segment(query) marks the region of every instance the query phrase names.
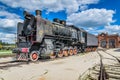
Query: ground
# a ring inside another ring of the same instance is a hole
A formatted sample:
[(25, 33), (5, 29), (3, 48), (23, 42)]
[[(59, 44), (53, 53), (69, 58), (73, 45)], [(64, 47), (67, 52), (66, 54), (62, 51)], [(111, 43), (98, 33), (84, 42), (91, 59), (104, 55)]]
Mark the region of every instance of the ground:
[[(62, 58), (58, 58), (54, 60), (48, 60), (40, 61), (36, 63), (34, 63), (26, 64), (14, 67), (13, 67), (6, 69), (0, 69), (0, 80), (79, 80), (80, 76), (90, 68), (94, 66), (99, 63), (99, 57), (97, 53), (95, 52), (89, 52), (91, 53), (87, 53), (83, 55), (81, 54), (83, 53), (76, 55)], [(114, 55), (115, 56), (120, 57), (120, 49), (118, 48), (114, 49), (111, 49), (106, 52), (108, 52)], [(0, 59), (1, 62), (4, 61), (12, 60), (13, 59), (9, 57), (7, 60), (2, 58), (3, 59)], [(109, 63), (113, 60), (107, 60), (106, 63)], [(106, 57), (113, 58), (109, 56), (110, 55), (105, 55), (105, 57)]]

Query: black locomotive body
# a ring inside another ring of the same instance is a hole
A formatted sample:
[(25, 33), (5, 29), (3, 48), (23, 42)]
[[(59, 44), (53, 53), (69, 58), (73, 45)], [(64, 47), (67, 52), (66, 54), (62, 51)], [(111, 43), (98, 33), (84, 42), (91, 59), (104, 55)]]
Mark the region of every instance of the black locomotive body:
[(77, 54), (79, 52), (84, 52), (87, 45), (87, 32), (81, 29), (76, 27), (73, 25), (66, 25), (66, 22), (62, 20), (57, 19), (57, 18), (52, 21), (54, 22), (51, 22), (45, 19), (41, 18), (41, 11), (37, 10), (36, 11), (36, 16), (33, 15), (25, 11), (24, 14), (24, 16), (25, 18), (23, 23), (18, 23), (17, 30), (17, 49), (16, 47), (13, 51), (13, 53), (16, 53), (16, 59), (21, 60), (29, 60), (35, 61), (39, 59), (37, 58), (46, 57), (55, 58), (57, 55), (57, 57), (61, 57), (70, 55)]

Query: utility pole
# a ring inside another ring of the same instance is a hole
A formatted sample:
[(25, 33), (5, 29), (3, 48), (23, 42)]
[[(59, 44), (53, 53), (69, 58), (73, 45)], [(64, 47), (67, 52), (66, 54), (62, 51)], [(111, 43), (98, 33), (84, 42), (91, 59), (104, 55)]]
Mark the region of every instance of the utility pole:
[(15, 47), (17, 47), (17, 33), (14, 33), (14, 37)]

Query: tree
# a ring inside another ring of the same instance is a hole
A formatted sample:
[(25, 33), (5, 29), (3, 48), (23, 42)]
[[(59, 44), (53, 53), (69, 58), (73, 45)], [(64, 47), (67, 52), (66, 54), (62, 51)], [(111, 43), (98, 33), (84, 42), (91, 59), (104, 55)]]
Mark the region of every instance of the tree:
[(0, 51), (2, 49), (2, 45), (0, 43)]

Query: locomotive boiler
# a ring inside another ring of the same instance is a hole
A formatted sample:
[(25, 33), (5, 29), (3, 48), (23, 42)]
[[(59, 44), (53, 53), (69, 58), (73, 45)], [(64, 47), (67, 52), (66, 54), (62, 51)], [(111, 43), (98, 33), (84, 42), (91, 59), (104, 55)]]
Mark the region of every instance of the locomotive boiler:
[(19, 60), (27, 60), (36, 61), (40, 58), (44, 57), (48, 57), (52, 58), (59, 57), (67, 56), (77, 54), (79, 52), (84, 52), (85, 49), (87, 45), (87, 32), (84, 30), (77, 27), (73, 25), (66, 25), (66, 21), (57, 19), (58, 18), (53, 19), (53, 22), (50, 22), (49, 20), (41, 18), (42, 12), (40, 10), (36, 10), (36, 16), (33, 15), (25, 11), (24, 12), (24, 22), (19, 22), (17, 26), (17, 48), (14, 49), (13, 52), (14, 53), (16, 54), (16, 59)]

